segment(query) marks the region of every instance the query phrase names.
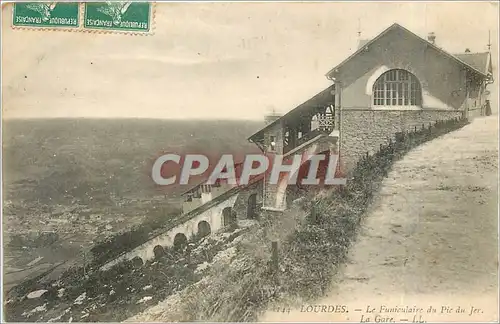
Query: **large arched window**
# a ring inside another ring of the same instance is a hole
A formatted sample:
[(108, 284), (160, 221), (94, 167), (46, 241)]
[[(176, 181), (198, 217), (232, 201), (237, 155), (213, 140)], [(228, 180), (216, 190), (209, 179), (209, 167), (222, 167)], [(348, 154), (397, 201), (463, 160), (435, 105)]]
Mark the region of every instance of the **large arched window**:
[(422, 99), (420, 83), (416, 77), (408, 71), (400, 69), (394, 69), (386, 72), (380, 76), (374, 84), (373, 89), (373, 106), (421, 106)]

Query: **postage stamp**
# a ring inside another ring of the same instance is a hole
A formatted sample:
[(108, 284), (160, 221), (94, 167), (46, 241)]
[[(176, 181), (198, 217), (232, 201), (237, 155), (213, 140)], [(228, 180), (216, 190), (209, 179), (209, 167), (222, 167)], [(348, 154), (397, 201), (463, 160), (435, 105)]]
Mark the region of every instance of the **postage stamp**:
[(15, 3), (13, 9), (13, 26), (26, 27), (54, 27), (75, 28), (79, 27), (79, 21), (80, 5), (76, 2), (25, 2), (23, 3)]
[(152, 16), (151, 3), (145, 2), (117, 2), (105, 1), (107, 2), (95, 3), (85, 3), (84, 20), (83, 25), (85, 29), (96, 29), (110, 31), (122, 31), (145, 32), (149, 32), (151, 29), (151, 18)]

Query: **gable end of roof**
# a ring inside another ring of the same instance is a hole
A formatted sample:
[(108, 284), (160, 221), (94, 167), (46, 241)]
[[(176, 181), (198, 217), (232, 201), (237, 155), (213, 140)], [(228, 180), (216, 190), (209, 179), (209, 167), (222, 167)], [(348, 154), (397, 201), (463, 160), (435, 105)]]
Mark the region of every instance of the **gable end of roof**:
[(421, 37), (402, 26), (397, 23), (394, 23), (365, 44), (361, 47), (339, 64), (326, 73), (326, 77), (330, 79), (332, 78), (333, 73), (339, 69), (346, 63), (355, 57), (363, 51), (364, 51), (364, 48), (368, 47), (377, 41), (389, 32), (395, 29), (399, 29), (416, 38), (420, 41), (424, 43), (428, 46), (436, 50), (443, 55), (446, 56), (469, 69), (485, 77), (488, 75), (485, 73), (483, 68), (479, 69), (465, 62), (456, 56), (447, 52)]

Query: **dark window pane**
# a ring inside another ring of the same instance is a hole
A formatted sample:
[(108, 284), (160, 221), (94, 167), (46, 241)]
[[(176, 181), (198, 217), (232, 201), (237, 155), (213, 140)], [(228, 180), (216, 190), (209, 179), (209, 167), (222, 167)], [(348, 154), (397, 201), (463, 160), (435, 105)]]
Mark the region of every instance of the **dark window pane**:
[(404, 71), (404, 80), (408, 80), (409, 78), (409, 73), (406, 71)]

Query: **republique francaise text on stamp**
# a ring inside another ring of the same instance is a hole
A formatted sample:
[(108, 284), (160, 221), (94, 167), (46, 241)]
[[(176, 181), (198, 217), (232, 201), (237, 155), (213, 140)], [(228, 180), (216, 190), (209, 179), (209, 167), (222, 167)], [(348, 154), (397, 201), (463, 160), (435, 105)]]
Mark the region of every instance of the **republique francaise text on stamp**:
[(153, 16), (152, 3), (148, 2), (134, 2), (128, 1), (114, 2), (109, 1), (105, 2), (92, 2), (86, 3), (70, 2), (66, 3), (58, 2), (35, 2), (15, 3), (13, 6), (13, 14), (12, 27), (17, 28), (64, 30), (95, 32), (139, 33), (144, 34), (150, 33), (152, 30)]

